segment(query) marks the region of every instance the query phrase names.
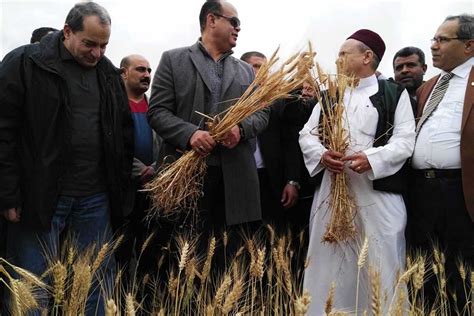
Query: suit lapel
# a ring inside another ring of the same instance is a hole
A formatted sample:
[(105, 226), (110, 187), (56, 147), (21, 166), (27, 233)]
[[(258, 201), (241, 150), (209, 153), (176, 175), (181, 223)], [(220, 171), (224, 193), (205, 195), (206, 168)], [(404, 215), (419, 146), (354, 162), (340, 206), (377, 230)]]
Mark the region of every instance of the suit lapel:
[(235, 78), (235, 77), (237, 70), (237, 65), (238, 61), (229, 56), (225, 58), (224, 67), (224, 75), (222, 83), (221, 92), (221, 100), (224, 100), (224, 97), (228, 89)]
[(467, 84), (465, 96), (464, 101), (463, 114), (462, 118), (461, 131), (462, 132), (465, 126), (469, 116), (472, 109), (472, 100), (474, 100), (474, 67), (472, 67), (470, 73)]
[(191, 50), (190, 56), (192, 61), (203, 81), (209, 90), (211, 90), (212, 84), (211, 86), (211, 81), (206, 70), (206, 62), (204, 54), (200, 51), (199, 44), (197, 43), (190, 47), (190, 52)]

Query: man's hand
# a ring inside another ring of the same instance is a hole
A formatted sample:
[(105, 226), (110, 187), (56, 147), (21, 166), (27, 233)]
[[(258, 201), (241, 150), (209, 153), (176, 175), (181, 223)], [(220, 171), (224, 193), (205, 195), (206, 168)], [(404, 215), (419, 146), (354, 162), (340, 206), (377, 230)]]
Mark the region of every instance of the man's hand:
[(20, 222), (20, 217), (21, 209), (17, 208), (10, 208), (10, 209), (2, 211), (2, 213), (4, 217), (6, 220), (11, 222), (16, 223)]
[(238, 142), (239, 144), (241, 138), (240, 131), (239, 127), (236, 125), (233, 127), (232, 128), (230, 132), (229, 132), (224, 136), (224, 140), (222, 141), (222, 145), (230, 149), (231, 149), (238, 145)]
[(328, 170), (334, 173), (340, 173), (343, 171), (344, 167), (344, 162), (340, 160), (344, 156), (340, 153), (335, 151), (329, 150), (322, 155), (321, 162)]
[(281, 201), (283, 204), (284, 209), (286, 209), (290, 208), (295, 205), (298, 199), (299, 194), (297, 189), (296, 186), (287, 183), (283, 190), (282, 195)]
[(140, 174), (139, 180), (141, 184), (144, 184), (148, 182), (153, 178), (155, 171), (153, 167), (152, 166), (148, 166), (144, 168)]
[(367, 155), (363, 152), (357, 152), (357, 153), (342, 158), (341, 161), (350, 161), (350, 163), (349, 168), (358, 173), (361, 174), (372, 169), (367, 157)]
[(200, 155), (202, 156), (206, 156), (212, 151), (216, 144), (214, 140), (207, 131), (206, 131), (199, 130), (195, 131), (191, 137), (189, 142), (192, 149)]

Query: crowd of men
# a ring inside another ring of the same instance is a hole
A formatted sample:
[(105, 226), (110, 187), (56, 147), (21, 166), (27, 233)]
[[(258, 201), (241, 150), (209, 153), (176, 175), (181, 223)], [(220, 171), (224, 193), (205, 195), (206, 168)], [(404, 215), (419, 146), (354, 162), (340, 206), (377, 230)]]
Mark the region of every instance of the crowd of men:
[[(159, 232), (140, 262), (139, 273), (161, 273), (155, 262), (173, 235), (188, 231), (201, 236), (200, 250), (205, 251), (209, 237), (224, 232), (235, 234), (242, 229), (253, 231), (266, 224), (273, 224), (279, 230), (306, 230), (309, 263), (304, 282), (312, 297), (310, 315), (323, 315), (326, 295), (332, 281), (337, 281), (335, 309), (346, 310), (368, 307), (367, 295), (361, 295), (359, 302), (354, 302), (360, 238), (351, 243), (337, 245), (321, 242), (329, 216), (328, 198), (333, 173), (346, 172), (359, 208), (355, 220), (360, 237), (369, 239), (369, 260), (381, 270), (383, 290), (391, 294), (397, 273), (405, 268), (405, 248), (430, 252), (435, 241), (445, 253), (448, 287), (457, 298), (450, 308), (464, 308), (467, 300), (457, 267), (460, 257), (468, 266), (474, 266), (474, 148), (470, 142), (474, 135), (474, 15), (466, 14), (446, 18), (435, 32), (431, 47), (433, 66), (440, 70), (440, 75), (423, 82), (427, 66), (424, 53), (416, 47), (401, 48), (393, 58), (394, 79), (377, 78), (377, 68), (385, 52), (385, 42), (375, 31), (363, 29), (355, 32), (342, 42), (338, 58), (345, 61), (348, 73), (360, 79), (358, 86), (344, 95), (347, 115), (345, 125), (351, 136), (348, 150), (343, 153), (330, 149), (314, 131), (327, 104), (319, 103), (313, 85), (307, 83), (289, 99), (281, 100), (237, 123), (222, 141), (216, 142), (207, 129), (206, 120), (200, 113), (212, 116), (225, 112), (245, 91), (266, 59), (261, 52), (248, 52), (238, 59), (231, 55), (241, 29), (236, 7), (225, 1), (206, 1), (199, 14), (201, 37), (193, 45), (164, 52), (152, 79), (149, 61), (141, 55), (125, 56), (117, 69), (104, 55), (111, 32), (111, 19), (105, 8), (94, 2), (80, 2), (67, 15), (63, 30), (44, 28), (34, 33), (30, 45), (21, 46), (6, 55), (0, 66), (0, 167), (1, 257), (40, 276), (47, 269), (43, 249), (57, 254), (66, 234), (73, 234), (79, 248), (100, 244), (115, 234), (124, 234), (125, 242), (103, 268), (105, 276), (114, 277), (116, 262), (126, 266), (151, 232)], [(206, 158), (207, 168), (197, 219), (181, 216), (148, 222), (145, 218), (150, 206), (149, 197), (141, 190), (156, 174), (162, 164), (174, 160), (189, 149)], [(104, 314), (99, 290), (90, 294), (89, 314)], [(432, 277), (424, 286), (427, 306), (435, 302), (437, 285)], [(239, 238), (230, 238), (229, 251), (235, 250)], [(151, 98), (145, 95), (151, 84)]]

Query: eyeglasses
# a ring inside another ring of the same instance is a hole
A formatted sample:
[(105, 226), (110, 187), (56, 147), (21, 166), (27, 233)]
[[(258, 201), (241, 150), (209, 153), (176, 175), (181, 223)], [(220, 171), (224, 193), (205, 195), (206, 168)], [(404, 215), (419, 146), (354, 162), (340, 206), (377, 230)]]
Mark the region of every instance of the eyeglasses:
[(219, 17), (225, 18), (231, 25), (231, 26), (235, 28), (239, 27), (241, 23), (239, 19), (240, 18), (234, 17), (230, 17), (223, 15), (222, 15), (218, 13), (212, 13), (215, 15)]
[(440, 44), (450, 42), (452, 40), (469, 40), (469, 38), (453, 37), (449, 38), (449, 37), (438, 36), (440, 37), (435, 37), (431, 39), (431, 43), (433, 44), (437, 43)]

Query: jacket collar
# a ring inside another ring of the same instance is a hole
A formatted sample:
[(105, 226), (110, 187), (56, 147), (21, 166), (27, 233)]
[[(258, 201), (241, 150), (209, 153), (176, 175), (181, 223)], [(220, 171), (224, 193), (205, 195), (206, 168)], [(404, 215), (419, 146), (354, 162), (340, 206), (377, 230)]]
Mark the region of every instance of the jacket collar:
[[(211, 89), (211, 81), (209, 77), (205, 68), (206, 66), (205, 58), (209, 58), (203, 54), (207, 54), (207, 51), (200, 41), (198, 41), (193, 45), (189, 48), (191, 53), (191, 59), (202, 79), (209, 90)], [(235, 77), (236, 71), (237, 73), (238, 62), (235, 58), (231, 57), (232, 51), (230, 51), (223, 55), (224, 61), (224, 75), (222, 80), (221, 99), (224, 97), (227, 90), (230, 86)]]
[[(68, 51), (65, 48), (62, 42), (64, 37), (62, 31), (56, 31), (45, 36), (39, 44), (39, 50), (36, 50), (30, 57), (41, 67), (48, 71), (50, 71), (62, 75), (62, 59), (68, 59), (72, 57)], [(105, 56), (97, 63), (96, 68), (107, 75), (114, 74), (120, 74), (120, 69), (116, 68)], [(61, 50), (66, 50), (65, 52)]]

